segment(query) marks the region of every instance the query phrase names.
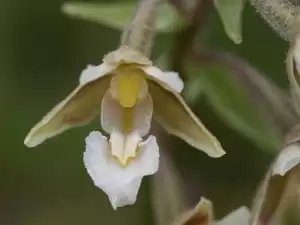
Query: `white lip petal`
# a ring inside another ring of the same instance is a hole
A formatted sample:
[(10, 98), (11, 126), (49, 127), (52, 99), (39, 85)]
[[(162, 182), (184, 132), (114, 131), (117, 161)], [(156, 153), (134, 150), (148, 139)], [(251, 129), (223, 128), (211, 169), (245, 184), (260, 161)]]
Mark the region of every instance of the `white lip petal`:
[(299, 164), (300, 160), (300, 146), (297, 144), (291, 144), (284, 148), (277, 158), (273, 167), (273, 175), (278, 175), (276, 174), (283, 176), (289, 171), (297, 165)]
[(117, 192), (114, 191), (109, 194), (108, 195), (108, 196), (114, 210), (115, 208), (115, 211), (118, 207), (122, 207), (127, 205), (131, 205), (135, 203), (139, 188), (140, 188), (142, 177), (140, 177), (135, 179), (124, 187), (120, 187)]
[[(101, 123), (102, 127), (107, 133), (111, 133), (114, 129), (121, 130), (124, 122), (122, 116), (125, 109), (111, 96), (109, 91), (107, 91), (103, 98), (102, 102), (101, 113)], [(136, 104), (132, 109), (132, 132), (137, 132), (142, 137), (148, 133), (150, 129), (153, 111), (153, 105), (151, 97), (148, 95), (145, 99)]]
[(138, 154), (126, 167), (121, 167), (120, 163), (110, 154), (106, 138), (99, 132), (91, 132), (89, 136), (86, 139), (86, 150), (84, 154), (84, 163), (90, 176), (94, 182), (95, 185), (101, 189), (107, 194), (114, 209), (121, 206), (133, 204), (136, 200), (136, 197), (143, 177), (149, 175), (153, 174), (158, 170), (159, 158), (158, 146), (155, 137), (151, 136), (144, 142), (139, 145)]
[(156, 138), (154, 136), (150, 135), (147, 140), (141, 143), (140, 143), (137, 157), (134, 159), (128, 169), (132, 171), (133, 174), (137, 172), (134, 172), (139, 170), (140, 174), (147, 175), (151, 175), (157, 172), (157, 171), (159, 167), (159, 149)]
[(80, 76), (79, 81), (80, 84), (83, 85), (90, 82), (95, 80), (106, 75), (107, 75), (115, 69), (118, 66), (105, 63), (104, 63), (97, 66), (92, 65), (88, 65), (86, 69), (83, 70)]
[(150, 66), (140, 66), (139, 68), (143, 70), (147, 75), (155, 81), (157, 82), (165, 88), (173, 92), (177, 93), (181, 93), (184, 87), (184, 84), (178, 73), (174, 72), (164, 72), (157, 68), (158, 67)]
[(151, 96), (148, 93), (148, 96), (143, 100), (134, 106), (133, 114), (134, 118), (133, 117), (134, 128), (142, 137), (146, 135), (149, 131), (151, 126), (153, 110), (153, 104)]
[(122, 108), (120, 104), (114, 99), (111, 96), (109, 91), (107, 91), (104, 96), (102, 100), (101, 113), (101, 125), (104, 130), (108, 133), (110, 133), (116, 128), (121, 127)]

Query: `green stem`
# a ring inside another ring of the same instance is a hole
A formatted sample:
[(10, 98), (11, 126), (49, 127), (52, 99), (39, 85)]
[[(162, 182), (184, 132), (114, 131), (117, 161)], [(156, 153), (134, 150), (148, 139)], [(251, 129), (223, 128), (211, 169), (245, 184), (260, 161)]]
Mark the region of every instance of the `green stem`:
[(277, 31), (282, 38), (288, 41), (292, 41), (296, 31), (294, 29), (294, 24), (297, 13), (299, 7), (295, 1), (287, 0), (250, 0), (251, 3), (261, 15), (264, 20), (276, 31)]

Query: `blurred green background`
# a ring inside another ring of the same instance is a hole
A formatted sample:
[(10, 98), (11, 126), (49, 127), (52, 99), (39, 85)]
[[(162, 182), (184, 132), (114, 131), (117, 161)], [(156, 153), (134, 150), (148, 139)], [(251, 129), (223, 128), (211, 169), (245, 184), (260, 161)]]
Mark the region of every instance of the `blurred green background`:
[[(153, 224), (153, 212), (151, 208), (151, 191), (149, 187), (149, 178), (145, 178), (135, 206), (124, 207), (114, 212), (105, 194), (94, 186), (83, 165), (84, 137), (93, 129), (97, 129), (100, 125), (99, 120), (86, 127), (71, 130), (33, 149), (26, 148), (23, 143), (24, 137), (32, 126), (49, 110), (76, 86), (80, 72), (89, 64), (100, 64), (103, 55), (118, 47), (120, 32), (97, 24), (70, 18), (62, 14), (60, 8), (64, 0), (0, 0), (0, 113), (1, 117), (0, 168), (0, 225), (64, 225), (129, 224)], [(226, 156), (220, 159), (211, 159), (202, 153), (188, 146), (180, 140), (169, 136), (163, 137), (168, 143), (168, 150), (184, 179), (190, 202), (195, 204), (203, 194), (214, 202), (217, 217), (223, 216), (240, 205), (250, 205), (253, 195), (276, 151), (267, 151), (258, 147), (242, 135), (226, 125), (210, 107), (205, 98), (200, 98), (192, 105), (194, 111), (199, 115), (210, 130), (219, 138), (227, 152)], [(204, 47), (233, 52), (244, 58), (283, 88), (288, 86), (284, 68), (284, 61), (288, 44), (279, 38), (256, 13), (254, 9), (247, 5), (244, 13), (243, 34), (244, 39), (241, 45), (234, 45), (225, 34), (217, 13), (213, 11), (200, 38)], [(171, 43), (172, 35), (168, 34), (157, 38), (154, 55), (159, 55)]]

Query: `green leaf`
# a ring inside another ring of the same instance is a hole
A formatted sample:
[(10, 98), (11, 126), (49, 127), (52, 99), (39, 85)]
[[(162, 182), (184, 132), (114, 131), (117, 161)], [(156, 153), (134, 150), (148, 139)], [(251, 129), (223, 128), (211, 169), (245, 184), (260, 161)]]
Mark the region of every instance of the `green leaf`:
[(280, 132), (275, 125), (270, 122), (270, 118), (263, 117), (258, 106), (250, 102), (248, 94), (236, 81), (229, 70), (218, 65), (197, 67), (193, 64), (187, 66), (189, 75), (194, 79), (187, 83), (185, 89), (189, 89), (189, 83), (198, 83), (200, 88), (201, 94), (207, 98), (209, 103), (212, 107), (212, 108), (220, 117), (229, 126), (250, 139), (261, 148), (269, 150), (274, 150), (278, 149), (283, 138)]
[[(65, 3), (62, 7), (62, 11), (66, 14), (78, 18), (102, 24), (103, 25), (111, 27), (118, 30), (122, 30), (127, 27), (130, 23), (135, 10), (136, 6), (135, 2), (131, 3), (124, 3), (104, 4), (82, 3), (71, 2), (69, 3)], [(171, 6), (165, 3), (160, 6), (158, 10), (158, 14), (156, 22), (155, 27), (157, 31), (165, 33), (173, 31), (178, 26), (177, 24), (179, 17), (176, 13), (175, 9)]]
[(245, 0), (214, 0), (214, 4), (219, 14), (225, 30), (228, 36), (234, 43), (239, 44), (242, 42), (242, 13), (244, 8), (245, 2)]

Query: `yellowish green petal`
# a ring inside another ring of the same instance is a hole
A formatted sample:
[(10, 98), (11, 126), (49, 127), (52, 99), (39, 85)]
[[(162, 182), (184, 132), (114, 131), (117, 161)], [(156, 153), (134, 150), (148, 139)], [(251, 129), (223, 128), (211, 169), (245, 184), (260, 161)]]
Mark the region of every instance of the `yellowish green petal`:
[(97, 80), (87, 83), (83, 85), (79, 85), (72, 93), (49, 112), (38, 124), (33, 127), (27, 136), (24, 142), (26, 146), (30, 147), (34, 147), (39, 144), (43, 142), (47, 139), (59, 134), (65, 131), (70, 128), (83, 125), (89, 122), (95, 116), (100, 113), (101, 109), (101, 105), (102, 97), (107, 90), (109, 86), (111, 78), (109, 76), (105, 76), (97, 79)]
[(195, 207), (189, 210), (184, 213), (183, 214), (179, 220), (175, 221), (174, 225), (212, 225), (213, 223), (213, 207), (212, 202), (207, 199), (203, 197), (202, 197), (198, 203)]
[(185, 141), (192, 146), (203, 151), (208, 155), (215, 158), (220, 157), (225, 154), (225, 152), (219, 142), (205, 127), (202, 123), (196, 116), (189, 108), (184, 101), (182, 97), (178, 94), (168, 91), (161, 86), (154, 82), (149, 80), (148, 85), (151, 96), (153, 101), (154, 107), (154, 116), (161, 125), (165, 128), (167, 132), (179, 137)]
[(271, 224), (273, 220), (278, 222), (278, 224), (282, 224), (281, 221), (284, 218), (286, 209), (296, 203), (299, 190), (298, 190), (300, 166), (299, 168), (299, 158), (300, 146), (298, 142), (294, 142), (289, 144), (284, 147), (271, 165), (263, 181), (260, 186), (255, 198), (252, 210), (251, 217), (250, 225), (261, 225), (261, 221), (265, 224)]
[(281, 205), (287, 190), (289, 176), (281, 176), (277, 175), (272, 177), (272, 170), (269, 170), (262, 183), (254, 200), (254, 203), (252, 207), (251, 219), (249, 225), (261, 225), (261, 222), (269, 223), (273, 219), (275, 215), (278, 211), (280, 205)]

